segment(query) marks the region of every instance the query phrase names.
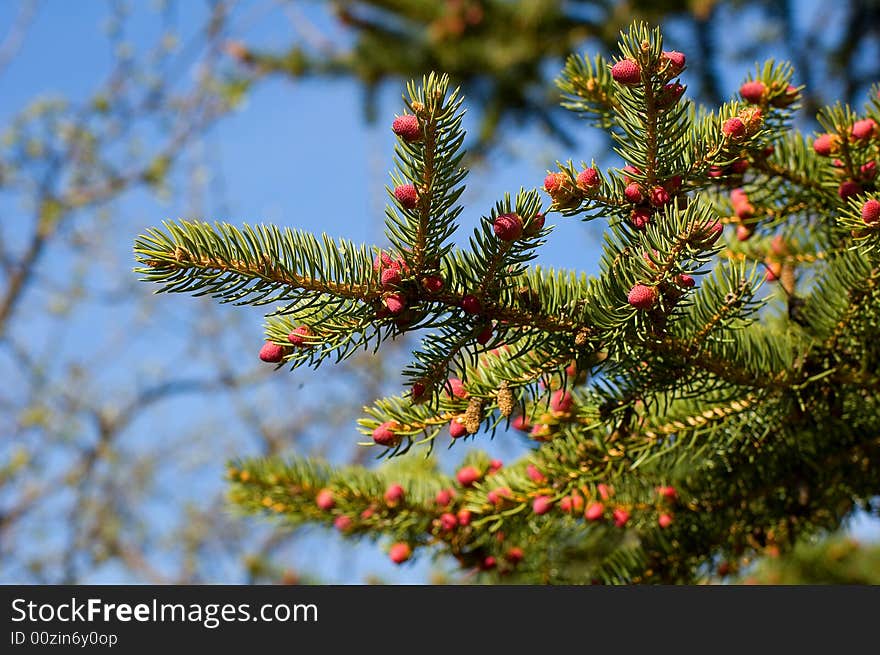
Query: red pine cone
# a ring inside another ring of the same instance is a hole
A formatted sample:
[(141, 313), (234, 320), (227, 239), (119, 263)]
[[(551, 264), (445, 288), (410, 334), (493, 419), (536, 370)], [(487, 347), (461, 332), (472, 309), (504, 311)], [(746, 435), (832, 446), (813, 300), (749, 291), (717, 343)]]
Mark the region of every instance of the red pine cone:
[(726, 136), (734, 140), (738, 140), (744, 137), (746, 133), (746, 126), (742, 120), (736, 116), (725, 121), (722, 127), (722, 133)]
[(353, 523), (352, 519), (346, 515), (339, 515), (334, 521), (334, 527), (341, 532), (345, 532), (349, 530)]
[(598, 171), (594, 168), (590, 167), (580, 172), (576, 178), (577, 186), (584, 191), (590, 191), (596, 188), (600, 185), (600, 177)]
[(622, 527), (629, 521), (630, 515), (628, 511), (622, 508), (618, 508), (613, 511), (613, 515), (616, 527)]
[(633, 286), (628, 295), (628, 301), (631, 306), (641, 310), (647, 310), (652, 308), (656, 302), (657, 298), (657, 292), (656, 288), (640, 284), (637, 284)]
[(461, 380), (457, 378), (449, 378), (445, 386), (446, 395), (451, 399), (453, 398), (464, 399), (468, 397), (468, 393), (466, 388)]
[(676, 51), (664, 51), (662, 55), (669, 63), (669, 69), (673, 76), (680, 74), (683, 70), (686, 64), (686, 58), (683, 53)]
[(813, 148), (815, 152), (821, 156), (829, 156), (837, 151), (839, 139), (837, 135), (827, 134), (828, 133), (818, 136), (813, 143)]
[(863, 204), (861, 211), (861, 216), (864, 223), (871, 225), (880, 221), (880, 201), (874, 199), (870, 199)]
[(390, 267), (382, 271), (380, 278), (381, 284), (383, 288), (389, 288), (397, 286), (401, 281), (401, 275), (400, 270), (396, 267)]
[(379, 445), (390, 446), (396, 444), (399, 438), (395, 431), (399, 426), (395, 421), (389, 421), (381, 424), (373, 430), (372, 435), (374, 442)]
[(422, 139), (422, 134), (418, 118), (410, 114), (406, 114), (395, 118), (392, 124), (392, 129), (394, 133), (409, 142), (414, 142)]
[(410, 184), (404, 184), (394, 188), (394, 194), (401, 206), (407, 209), (412, 209), (418, 204), (418, 193), (414, 185)]
[(634, 204), (640, 204), (643, 200), (643, 195), (640, 186), (636, 183), (629, 183), (624, 190), (624, 195), (628, 201)]
[(550, 409), (555, 412), (566, 413), (570, 412), (574, 404), (574, 400), (570, 392), (559, 389), (553, 394), (550, 401)]
[(854, 181), (850, 180), (846, 180), (839, 185), (838, 194), (841, 199), (845, 200), (862, 192), (862, 188), (861, 185)]
[(494, 232), (499, 239), (506, 242), (510, 242), (515, 241), (521, 237), (523, 233), (523, 222), (521, 217), (515, 213), (508, 213), (497, 216), (493, 224)]
[(595, 521), (601, 519), (604, 513), (604, 505), (598, 502), (594, 502), (587, 506), (584, 515), (585, 519), (591, 521)]
[(288, 341), (293, 345), (297, 347), (306, 347), (309, 345), (306, 340), (307, 337), (313, 335), (308, 325), (300, 325), (288, 334)]
[(670, 526), (673, 521), (672, 517), (668, 514), (663, 513), (658, 518), (658, 524), (660, 528), (664, 529)]
[(475, 296), (470, 294), (463, 297), (460, 303), (460, 305), (465, 312), (472, 315), (479, 314), (482, 310), (482, 306), (480, 300)]
[(878, 134), (878, 124), (872, 119), (868, 118), (854, 122), (851, 132), (854, 139), (861, 140), (869, 140)]
[(538, 515), (542, 515), (550, 511), (553, 503), (550, 497), (541, 495), (534, 498), (532, 505), (533, 512)]
[(641, 81), (641, 70), (638, 64), (633, 59), (624, 59), (614, 64), (611, 69), (611, 73), (614, 80), (620, 84), (626, 86), (638, 85)]
[(475, 482), (481, 478), (480, 472), (472, 466), (466, 466), (457, 471), (456, 478), (461, 485), (465, 487), (470, 487)]
[(317, 493), (315, 500), (316, 505), (321, 509), (325, 511), (332, 509), (335, 505), (335, 499), (332, 491), (328, 489), (322, 489)]
[(450, 435), (453, 439), (457, 439), (464, 436), (468, 434), (467, 428), (457, 419), (450, 420), (449, 431)]
[(746, 82), (740, 86), (740, 95), (747, 101), (753, 104), (759, 104), (762, 100), (767, 89), (767, 87), (759, 80)]
[(396, 483), (389, 485), (384, 494), (384, 499), (387, 504), (393, 506), (402, 501), (405, 495), (404, 488), (399, 484)]
[(529, 223), (527, 228), (524, 231), (524, 236), (528, 238), (538, 235), (545, 225), (545, 217), (543, 213), (537, 213)]
[(404, 542), (400, 542), (393, 544), (389, 550), (389, 556), (392, 561), (397, 564), (400, 564), (406, 561), (411, 557), (412, 551), (410, 546)]
[(438, 276), (427, 276), (422, 279), (422, 286), (430, 293), (436, 293), (442, 290), (444, 286), (444, 279)]
[(458, 521), (456, 515), (448, 512), (441, 514), (439, 521), (441, 530), (445, 532), (450, 532), (454, 530), (458, 525)]
[(537, 468), (534, 464), (528, 464), (526, 470), (528, 477), (534, 482), (540, 484), (546, 482), (547, 478)]
[(284, 348), (281, 346), (270, 341), (266, 341), (259, 352), (259, 358), (263, 361), (269, 363), (278, 363), (282, 361), (284, 353)]

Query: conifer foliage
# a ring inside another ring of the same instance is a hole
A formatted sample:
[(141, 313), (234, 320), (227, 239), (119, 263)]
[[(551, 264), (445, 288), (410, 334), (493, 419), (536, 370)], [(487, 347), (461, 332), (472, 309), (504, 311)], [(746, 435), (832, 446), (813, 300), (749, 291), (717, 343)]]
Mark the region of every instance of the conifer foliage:
[[(458, 202), (464, 188), (462, 100), (444, 75), (431, 74), (408, 88), (401, 114), (387, 121), (397, 142), (386, 211), (386, 248), (368, 247), (277, 226), (169, 222), (136, 239), (137, 272), (166, 291), (210, 294), (222, 302), (272, 305), (260, 358), (287, 367), (328, 365), (408, 331), (424, 333), (397, 395), (377, 400), (359, 422), (365, 446), (388, 458), (380, 468), (334, 467), (307, 458), (242, 460), (229, 464), (232, 501), (249, 511), (274, 515), (294, 525), (317, 521), (350, 536), (381, 540), (393, 562), (402, 563), (427, 551), (449, 554), (490, 581), (605, 583), (694, 582), (718, 570), (718, 562), (741, 562), (763, 552), (788, 550), (798, 537), (836, 528), (878, 491), (880, 452), (880, 225), (876, 171), (880, 154), (880, 88), (860, 113), (839, 104), (819, 113), (823, 135), (800, 135), (790, 124), (800, 96), (790, 65), (770, 62), (756, 70), (727, 104), (710, 110), (690, 103), (680, 77), (687, 64), (685, 54), (664, 48), (660, 31), (638, 23), (622, 34), (615, 60), (570, 56), (558, 81), (566, 107), (613, 136), (620, 166), (605, 170), (590, 162), (557, 162), (539, 189), (522, 189), (497, 201), (479, 220), (465, 249), (452, 244), (464, 210)], [(549, 217), (601, 222), (605, 228), (599, 275), (593, 277), (532, 264), (552, 230)], [(470, 445), (488, 435), (528, 439), (534, 448), (519, 462), (501, 464)], [(460, 468), (448, 477), (426, 455), (437, 444), (463, 450)]]

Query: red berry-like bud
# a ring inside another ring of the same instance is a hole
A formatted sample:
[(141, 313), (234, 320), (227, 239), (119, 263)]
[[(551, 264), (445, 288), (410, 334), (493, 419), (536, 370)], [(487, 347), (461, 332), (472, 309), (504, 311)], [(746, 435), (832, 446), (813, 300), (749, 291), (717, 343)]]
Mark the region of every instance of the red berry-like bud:
[(375, 513), (375, 507), (368, 507), (361, 512), (360, 517), (363, 520), (367, 520), (372, 517)]
[(551, 430), (549, 425), (540, 423), (532, 426), (529, 433), (531, 438), (540, 441), (547, 441), (551, 436)]
[(769, 260), (765, 260), (765, 278), (771, 282), (776, 280), (781, 276), (782, 267), (780, 263), (776, 261), (774, 261), (767, 259)]
[(538, 496), (533, 499), (532, 508), (534, 513), (540, 515), (547, 513), (552, 507), (552, 501), (550, 497), (546, 496)]
[(387, 504), (393, 506), (401, 502), (405, 495), (404, 489), (400, 484), (394, 483), (387, 488), (384, 494), (384, 499)]
[(636, 181), (638, 181), (633, 178), (629, 175), (641, 175), (640, 169), (634, 166), (630, 165), (626, 165), (622, 170), (623, 174), (623, 179), (625, 184), (629, 184)]
[(494, 232), (499, 239), (506, 242), (511, 242), (521, 238), (523, 231), (523, 222), (521, 217), (515, 213), (509, 213), (497, 216), (493, 224)]
[(611, 69), (611, 73), (614, 80), (621, 85), (629, 86), (638, 85), (641, 81), (641, 70), (638, 64), (633, 59), (624, 59), (614, 64)]
[(476, 340), (480, 345), (484, 345), (488, 343), (491, 339), (493, 334), (493, 327), (491, 324), (487, 324), (476, 336)]
[(594, 168), (590, 167), (580, 172), (576, 178), (577, 185), (580, 189), (587, 192), (597, 188), (600, 184), (600, 179), (598, 171)]
[(657, 207), (667, 204), (669, 202), (670, 198), (669, 194), (665, 188), (661, 186), (656, 186), (651, 189), (649, 197), (651, 204)]
[(637, 207), (630, 213), (630, 222), (634, 228), (641, 230), (645, 228), (650, 221), (652, 210), (646, 207)]
[(497, 458), (490, 460), (489, 468), (488, 473), (495, 473), (503, 467), (503, 462)]
[(534, 482), (540, 484), (546, 482), (546, 478), (537, 468), (534, 464), (527, 464), (526, 470), (528, 477)]
[(862, 192), (862, 188), (861, 185), (854, 181), (850, 180), (846, 180), (839, 185), (838, 194), (841, 199), (845, 200)]
[(734, 211), (736, 216), (741, 220), (745, 220), (750, 218), (754, 216), (755, 212), (755, 208), (751, 203), (747, 202), (744, 202), (734, 205)]
[(624, 190), (624, 195), (628, 201), (634, 204), (640, 204), (643, 200), (643, 195), (640, 186), (635, 183), (629, 183)]
[(570, 392), (559, 389), (553, 394), (550, 401), (550, 409), (555, 412), (566, 413), (570, 412), (574, 404), (574, 400)]
[(546, 220), (544, 214), (538, 212), (529, 223), (527, 228), (524, 231), (524, 236), (528, 238), (536, 236), (543, 228)]
[(740, 95), (747, 101), (753, 104), (759, 104), (763, 99), (767, 87), (760, 81), (750, 81), (744, 83), (740, 88)]
[(468, 392), (463, 382), (457, 378), (449, 378), (444, 386), (447, 397), (452, 398), (464, 399), (468, 397)]
[(616, 527), (622, 527), (629, 521), (630, 515), (628, 511), (622, 508), (618, 508), (613, 511), (613, 515)]
[(514, 418), (511, 422), (511, 426), (515, 429), (523, 432), (527, 432), (531, 430), (531, 425), (527, 417), (523, 415), (521, 415)]
[(746, 159), (739, 159), (731, 164), (729, 167), (729, 171), (733, 174), (740, 175), (744, 173), (748, 170), (749, 166), (749, 161)]
[(393, 421), (389, 421), (383, 423), (375, 428), (372, 433), (372, 436), (375, 443), (380, 445), (389, 446), (393, 445), (397, 442), (399, 438), (395, 431), (399, 427), (397, 423)]
[(869, 140), (879, 133), (877, 123), (869, 117), (868, 119), (860, 120), (855, 122), (852, 128), (851, 133), (854, 138), (858, 140)]
[(732, 190), (730, 194), (730, 198), (731, 204), (735, 207), (738, 205), (743, 204), (748, 202), (748, 197), (746, 193), (741, 188), (737, 188)]
[(752, 236), (753, 232), (753, 227), (746, 225), (738, 225), (736, 231), (736, 237), (738, 241), (742, 242), (748, 240)]
[(522, 548), (516, 547), (512, 547), (508, 549), (505, 556), (507, 560), (514, 565), (519, 563), (524, 557), (524, 552)]
[(407, 543), (399, 542), (392, 545), (389, 551), (389, 557), (393, 563), (400, 564), (406, 561), (410, 558), (412, 553), (411, 548)]
[(466, 509), (462, 509), (457, 513), (457, 517), (458, 523), (462, 526), (468, 526), (471, 521), (472, 515), (471, 511)]
[(593, 502), (587, 506), (584, 515), (585, 519), (591, 521), (595, 521), (601, 519), (604, 513), (604, 504), (597, 502)]
[(421, 399), (424, 395), (427, 388), (423, 382), (417, 381), (412, 385), (411, 392), (411, 399), (414, 401)]
[(444, 286), (444, 279), (438, 276), (427, 276), (422, 279), (422, 286), (430, 293), (436, 293), (442, 290)]
[(746, 127), (742, 120), (736, 116), (725, 121), (722, 127), (722, 133), (733, 140), (738, 140), (744, 137), (746, 133)]
[(462, 486), (467, 487), (471, 486), (482, 477), (480, 473), (474, 466), (465, 466), (458, 471), (456, 475), (457, 480)]
[(512, 493), (510, 489), (506, 487), (502, 487), (488, 491), (487, 498), (492, 505), (499, 505), (506, 499), (511, 497)]
[(450, 435), (453, 439), (457, 439), (461, 437), (466, 436), (468, 433), (467, 429), (463, 423), (456, 418), (450, 421), (449, 427), (449, 431)]
[(325, 511), (332, 509), (335, 505), (335, 499), (332, 491), (328, 489), (322, 489), (317, 493), (315, 500), (317, 506), (321, 509)]
[(665, 51), (661, 54), (669, 63), (669, 69), (673, 76), (681, 73), (686, 65), (686, 58), (683, 53), (676, 51)]
[(401, 281), (401, 275), (399, 269), (392, 267), (393, 268), (388, 268), (382, 271), (380, 278), (381, 284), (384, 288), (396, 287)]
[(334, 521), (334, 527), (341, 532), (346, 532), (351, 528), (353, 521), (349, 516), (345, 515), (339, 515)]
[(394, 194), (401, 206), (407, 209), (412, 209), (418, 204), (418, 194), (414, 185), (410, 184), (404, 184), (394, 188)]
[(392, 124), (392, 129), (395, 134), (401, 137), (406, 141), (413, 142), (420, 140), (422, 136), (418, 118), (410, 114), (406, 114), (395, 118)]
[(679, 286), (687, 288), (691, 288), (695, 286), (695, 281), (693, 277), (687, 274), (680, 274), (676, 280)]
[(813, 141), (813, 148), (815, 152), (821, 156), (829, 156), (837, 151), (839, 140), (838, 136), (826, 133), (819, 136)]
[(282, 361), (284, 353), (284, 347), (269, 341), (266, 341), (259, 352), (259, 358), (263, 361), (269, 363), (278, 363)]
[(670, 486), (661, 486), (657, 488), (657, 492), (660, 497), (670, 500), (674, 500), (677, 496), (677, 493), (674, 487)]
[(467, 295), (462, 298), (460, 304), (461, 308), (468, 314), (479, 314), (482, 310), (482, 305), (479, 299), (473, 295)]
[(544, 189), (551, 195), (560, 191), (565, 184), (568, 178), (564, 173), (558, 172), (553, 173), (548, 173), (544, 180)]
[(383, 268), (395, 265), (391, 255), (383, 251), (379, 251), (381, 252), (375, 256), (373, 262), (373, 267), (374, 271), (378, 272), (382, 270)]
[(874, 161), (869, 161), (862, 165), (859, 170), (861, 178), (866, 181), (871, 181), (876, 177), (877, 173), (877, 163)]
[(398, 314), (404, 310), (406, 306), (406, 301), (405, 297), (398, 293), (394, 293), (384, 297), (384, 303), (386, 307), (391, 314)]
[(612, 495), (613, 491), (611, 487), (603, 483), (599, 483), (597, 486), (597, 491), (602, 499), (606, 500)]
[(640, 284), (636, 284), (632, 288), (629, 293), (627, 298), (630, 305), (641, 310), (647, 310), (652, 308), (656, 302), (657, 298), (657, 292), (656, 288)]
[(497, 564), (497, 559), (493, 556), (486, 556), (482, 561), (479, 568), (482, 570), (490, 570), (495, 568)]
[(566, 513), (579, 512), (583, 507), (584, 501), (580, 495), (575, 493), (569, 496), (563, 497), (560, 502), (560, 510)]
[(666, 108), (676, 103), (681, 97), (685, 91), (685, 87), (679, 83), (671, 83), (665, 85), (658, 96), (657, 103), (660, 108)]
[(293, 345), (301, 348), (309, 345), (305, 339), (312, 334), (311, 329), (306, 325), (300, 325), (288, 334), (288, 341)]
[(456, 528), (458, 524), (458, 520), (455, 514), (447, 512), (441, 515), (439, 520), (440, 524), (441, 530), (448, 532), (452, 531)]
[(670, 526), (673, 521), (672, 517), (668, 514), (663, 513), (658, 518), (658, 524), (660, 528), (664, 529)]
[(454, 490), (450, 489), (440, 489), (435, 496), (435, 502), (441, 507), (445, 507), (449, 505), (453, 498), (455, 494)]
[(724, 169), (718, 166), (711, 166), (706, 174), (711, 178), (718, 178), (724, 175)]
[(880, 220), (880, 201), (874, 199), (870, 199), (863, 204), (861, 211), (861, 217), (865, 224), (872, 225)]

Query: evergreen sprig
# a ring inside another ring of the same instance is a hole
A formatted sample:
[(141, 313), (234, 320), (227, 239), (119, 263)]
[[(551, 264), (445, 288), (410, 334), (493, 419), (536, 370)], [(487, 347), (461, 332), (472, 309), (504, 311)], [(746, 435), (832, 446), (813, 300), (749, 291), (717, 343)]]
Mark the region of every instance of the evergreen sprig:
[[(398, 139), (385, 227), (390, 248), (367, 247), (272, 226), (238, 227), (177, 221), (136, 240), (140, 275), (167, 291), (207, 294), (235, 304), (280, 304), (267, 318), (268, 362), (317, 366), (381, 344), (402, 332), (424, 331), (421, 344), (403, 371), (404, 389), (369, 406), (359, 430), (385, 456), (402, 455), (414, 446), (463, 445), (465, 454), (454, 478), (441, 473), (431, 458), (392, 457), (375, 469), (332, 467), (306, 458), (243, 460), (231, 464), (232, 498), (244, 510), (277, 516), (295, 526), (312, 521), (334, 526), (346, 535), (389, 539), (393, 561), (402, 562), (418, 547), (448, 553), (465, 567), (528, 582), (689, 582), (702, 579), (722, 564), (792, 547), (798, 537), (839, 527), (849, 512), (877, 494), (880, 417), (880, 278), (877, 167), (880, 163), (880, 105), (874, 96), (861, 113), (841, 104), (819, 112), (823, 133), (808, 137), (791, 128), (800, 95), (791, 65), (771, 61), (756, 68), (729, 102), (714, 108), (696, 107), (683, 96), (684, 54), (665, 50), (660, 31), (638, 23), (620, 35), (620, 56), (611, 61), (571, 56), (558, 82), (567, 107), (612, 134), (620, 163), (608, 170), (561, 160), (543, 182), (551, 204), (545, 211), (537, 189), (505, 195), (480, 218), (465, 248), (451, 245), (462, 213), (462, 101), (445, 76), (433, 74), (408, 87), (404, 111), (393, 124)], [(597, 276), (546, 268), (535, 262), (552, 228), (544, 222), (552, 215), (607, 221)], [(504, 465), (467, 446), (482, 433), (518, 432), (532, 449), (522, 460)]]

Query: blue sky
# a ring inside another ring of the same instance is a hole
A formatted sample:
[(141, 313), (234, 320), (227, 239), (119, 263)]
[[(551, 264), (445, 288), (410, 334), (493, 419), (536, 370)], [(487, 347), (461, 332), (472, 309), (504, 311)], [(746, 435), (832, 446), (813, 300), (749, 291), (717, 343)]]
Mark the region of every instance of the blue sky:
[[(361, 88), (349, 81), (271, 80), (261, 83), (238, 109), (210, 130), (184, 160), (189, 175), (203, 175), (206, 189), (201, 215), (180, 194), (163, 203), (145, 192), (129, 193), (114, 206), (115, 215), (107, 228), (111, 258), (90, 276), (95, 287), (109, 289), (132, 276), (131, 242), (136, 234), (163, 219), (180, 217), (241, 222), (270, 222), (381, 245), (382, 221), (393, 143), (388, 124), (398, 111), (401, 88), (386, 87), (380, 96), (379, 115), (387, 118), (371, 125), (364, 122)], [(89, 98), (113, 61), (105, 31), (109, 5), (103, 2), (66, 2), (55, 0), (42, 4), (19, 55), (0, 76), (0, 126), (36, 96), (63, 96), (75, 101)], [(101, 353), (112, 342), (121, 348), (117, 367), (96, 373), (95, 390), (127, 390), (138, 384), (133, 375), (181, 364), (188, 350), (175, 331), (205, 306), (185, 297), (162, 296), (151, 303), (153, 313), (142, 321), (153, 342), (127, 348), (126, 338), (111, 327), (124, 314), (128, 322), (134, 309), (101, 302), (67, 328), (63, 344), (52, 343), (74, 361), (88, 361), (87, 353)], [(464, 201), (461, 239), (504, 192), (514, 192), (521, 186), (539, 186), (556, 159), (614, 161), (604, 157), (601, 142), (585, 128), (571, 151), (550, 142), (536, 129), (510, 129), (484, 166), (472, 172)], [(371, 572), (401, 583), (423, 580), (429, 564), (394, 569), (372, 544), (353, 548), (317, 530), (290, 555), (294, 565), (315, 569), (328, 582), (356, 581)], [(187, 418), (208, 416), (217, 430), (235, 430), (235, 425), (209, 397), (168, 402), (131, 426), (128, 446), (132, 453), (151, 453), (157, 437), (170, 439), (192, 427)], [(199, 502), (223, 487), (219, 475), (229, 453), (249, 454), (249, 444), (226, 435), (224, 448), (196, 452), (203, 465), (200, 476), (146, 508), (158, 525), (169, 517), (169, 503)], [(541, 262), (552, 266), (596, 271), (598, 227), (561, 219), (542, 252)], [(262, 11), (269, 3), (245, 3), (237, 21), (248, 28), (232, 35), (270, 48), (288, 45), (291, 31), (290, 17), (278, 10)], [(254, 352), (243, 350), (235, 343), (222, 342), (230, 368), (250, 368), (262, 336), (260, 313), (224, 307), (212, 314), (221, 324), (235, 313), (248, 319)], [(139, 6), (126, 23), (126, 39), (138, 53), (161, 33), (156, 13)], [(182, 42), (204, 15), (203, 3), (179, 2), (171, 21), (182, 33)], [(48, 344), (53, 337), (39, 315), (53, 298), (37, 294), (28, 304), (29, 328)], [(318, 383), (311, 371), (299, 371), (283, 383), (293, 390), (308, 384), (317, 397), (334, 391), (333, 381)], [(478, 445), (507, 457), (521, 449), (519, 445), (482, 440)], [(0, 36), (10, 25), (18, 3), (0, 2)], [(880, 538), (877, 522), (858, 520), (855, 527), (859, 536)], [(342, 418), (339, 438), (355, 440), (355, 416)], [(311, 3), (305, 11), (321, 28), (336, 30)], [(119, 571), (112, 568), (95, 572), (94, 582), (118, 582)], [(12, 241), (23, 236), (2, 217), (4, 235)], [(12, 217), (17, 209), (0, 198), (0, 209)], [(184, 173), (174, 178), (181, 187), (192, 180)], [(736, 80), (746, 71), (731, 71)]]

